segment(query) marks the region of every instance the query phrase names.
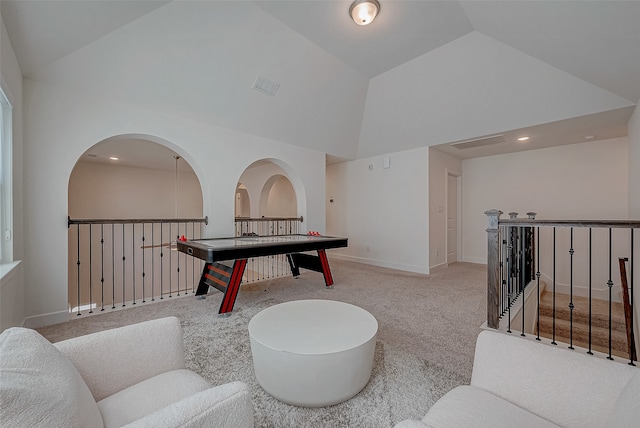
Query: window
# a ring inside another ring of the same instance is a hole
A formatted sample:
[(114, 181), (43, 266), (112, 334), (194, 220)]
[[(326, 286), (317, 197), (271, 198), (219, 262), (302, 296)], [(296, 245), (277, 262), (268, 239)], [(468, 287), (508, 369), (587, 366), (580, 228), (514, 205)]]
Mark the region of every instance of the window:
[(12, 261), (12, 190), (11, 185), (12, 181), (11, 177), (12, 141), (11, 127), (12, 115), (12, 108), (4, 93), (0, 88), (0, 229), (1, 233), (0, 238), (0, 263), (3, 263)]

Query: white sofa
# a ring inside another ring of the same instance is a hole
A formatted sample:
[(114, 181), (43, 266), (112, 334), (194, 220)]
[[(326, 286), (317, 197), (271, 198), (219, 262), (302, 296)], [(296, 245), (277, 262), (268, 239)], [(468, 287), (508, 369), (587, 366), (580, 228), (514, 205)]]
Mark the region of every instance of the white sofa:
[(0, 425), (6, 427), (143, 427), (253, 427), (253, 412), (249, 390), (245, 384), (236, 382), (214, 387), (199, 375), (185, 368), (182, 331), (179, 320), (173, 316), (87, 335), (52, 344), (34, 330), (23, 328), (9, 328), (0, 335)]
[(450, 391), (434, 404), (422, 420), (406, 420), (396, 424), (396, 428), (502, 427), (535, 428), (553, 427), (582, 428), (640, 428), (640, 369), (622, 362), (609, 361), (558, 345), (549, 345), (495, 331), (483, 331), (478, 337), (475, 354), (471, 384), (458, 387)]

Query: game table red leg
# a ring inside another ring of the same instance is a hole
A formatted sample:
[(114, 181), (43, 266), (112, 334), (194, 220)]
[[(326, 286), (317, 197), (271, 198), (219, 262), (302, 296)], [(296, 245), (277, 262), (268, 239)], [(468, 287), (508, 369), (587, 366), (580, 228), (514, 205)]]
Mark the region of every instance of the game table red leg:
[(239, 259), (234, 261), (232, 272), (219, 310), (219, 315), (223, 315), (232, 312), (246, 265), (248, 259)]
[(333, 280), (328, 260), (325, 250), (317, 250), (318, 256), (319, 257), (325, 282), (327, 288), (333, 288), (334, 281)]
[(301, 253), (295, 253), (287, 254), (287, 258), (289, 262), (293, 276), (296, 277), (300, 275), (300, 268), (304, 268), (310, 270), (323, 273), (325, 281), (326, 288), (333, 288), (334, 283), (331, 272), (327, 256), (325, 250), (321, 249), (317, 251), (317, 256)]

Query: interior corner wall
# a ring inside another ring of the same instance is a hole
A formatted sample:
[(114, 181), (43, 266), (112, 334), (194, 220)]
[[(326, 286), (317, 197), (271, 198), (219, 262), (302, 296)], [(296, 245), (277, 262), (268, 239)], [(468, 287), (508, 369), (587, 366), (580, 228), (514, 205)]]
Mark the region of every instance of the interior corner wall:
[[(459, 159), (436, 149), (430, 148), (429, 153), (429, 252), (430, 258), (429, 265), (431, 269), (447, 264), (447, 193), (446, 195), (448, 174), (452, 174), (458, 176), (462, 176), (462, 161)], [(458, 207), (458, 211), (462, 213), (462, 207)], [(463, 233), (459, 229), (458, 234)]]
[(329, 235), (345, 237), (350, 241), (347, 248), (332, 250), (332, 254), (341, 258), (373, 265), (420, 273), (429, 273), (429, 148), (416, 149), (327, 165), (327, 231)]
[(629, 219), (640, 219), (640, 108), (636, 107), (628, 123), (629, 153)]
[(308, 228), (314, 230), (323, 230), (325, 223), (325, 157), (324, 153), (254, 136), (192, 120), (188, 114), (165, 114), (45, 83), (24, 80), (25, 111), (29, 113), (24, 118), (24, 222), (29, 225), (25, 246), (25, 283), (27, 326), (36, 327), (68, 320), (68, 247), (68, 182), (71, 172), (80, 156), (93, 145), (107, 138), (119, 135), (151, 136), (152, 141), (159, 140), (182, 157), (191, 165), (201, 184), (204, 214), (210, 218), (204, 234), (210, 237), (230, 236), (234, 233), (235, 188), (242, 172), (255, 161), (267, 158), (278, 159), (292, 168), (307, 193), (303, 215)]
[[(23, 159), (23, 85), (22, 74), (14, 51), (5, 28), (4, 23), (0, 15), (0, 83), (4, 92), (12, 106), (12, 202), (13, 206), (12, 219), (12, 257), (14, 261), (22, 260), (24, 256), (24, 224)], [(11, 274), (3, 277), (0, 283), (0, 331), (10, 327), (22, 325), (26, 316), (24, 286), (24, 266), (20, 265), (12, 270)]]
[(627, 219), (629, 199), (628, 161), (629, 141), (625, 138), (603, 140), (466, 160), (462, 161), (463, 223), (464, 236), (463, 245), (463, 261), (486, 263), (487, 245), (486, 237), (487, 219), (484, 211), (497, 208), (505, 213), (518, 212), (520, 217), (526, 217), (526, 212), (537, 212), (537, 219)]

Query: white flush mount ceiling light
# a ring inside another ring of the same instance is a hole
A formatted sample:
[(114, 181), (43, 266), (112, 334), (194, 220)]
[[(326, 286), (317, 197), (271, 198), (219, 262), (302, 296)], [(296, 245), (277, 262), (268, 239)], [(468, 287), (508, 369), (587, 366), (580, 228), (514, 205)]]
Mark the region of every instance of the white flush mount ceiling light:
[(531, 138), (527, 136), (524, 136), (517, 139), (517, 140), (521, 142), (524, 142), (529, 140)]
[(356, 24), (361, 26), (370, 24), (376, 17), (380, 10), (380, 3), (376, 0), (356, 0), (350, 5), (349, 13), (351, 17)]

